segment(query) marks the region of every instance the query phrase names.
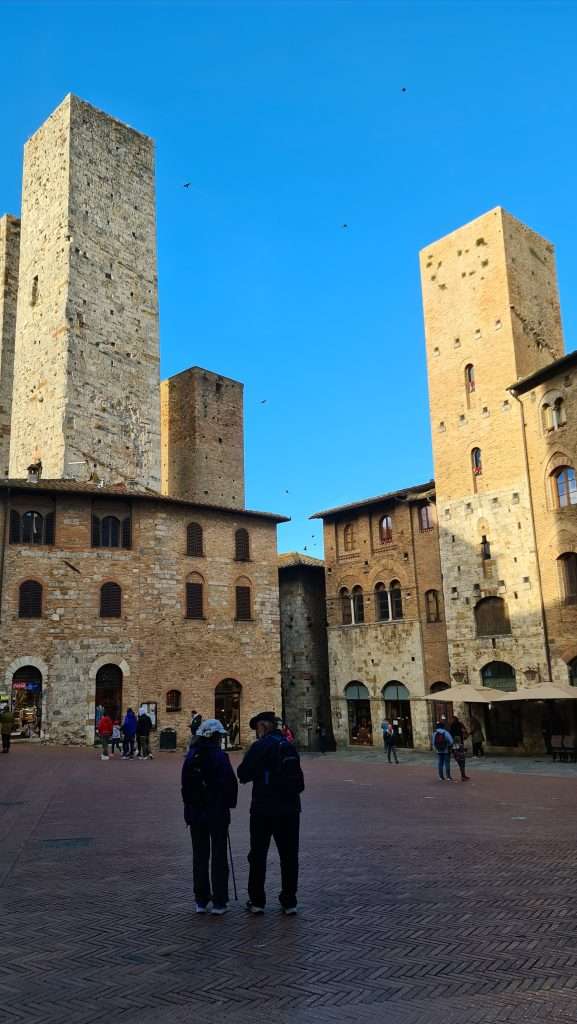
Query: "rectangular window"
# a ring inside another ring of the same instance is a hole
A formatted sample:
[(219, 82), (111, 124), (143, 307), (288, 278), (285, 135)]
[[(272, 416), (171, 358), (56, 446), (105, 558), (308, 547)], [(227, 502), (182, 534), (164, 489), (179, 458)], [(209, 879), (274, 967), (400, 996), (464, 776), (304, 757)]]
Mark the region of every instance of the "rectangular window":
[(203, 619), (203, 583), (187, 582), (186, 587), (186, 617), (190, 619)]
[(419, 506), (419, 523), (421, 532), (426, 532), (433, 529), (433, 523), (432, 510), (430, 504)]
[(252, 617), (251, 612), (251, 588), (246, 586), (236, 586), (236, 621), (250, 621)]

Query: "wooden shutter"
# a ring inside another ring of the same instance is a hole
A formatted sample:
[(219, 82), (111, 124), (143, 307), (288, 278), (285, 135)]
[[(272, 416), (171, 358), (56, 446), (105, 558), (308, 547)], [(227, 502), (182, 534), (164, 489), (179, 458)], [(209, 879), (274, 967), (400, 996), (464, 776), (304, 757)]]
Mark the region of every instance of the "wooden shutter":
[(187, 527), (187, 556), (203, 556), (203, 534), (202, 527), (196, 523), (189, 523)]
[(21, 584), (19, 592), (19, 618), (39, 618), (42, 614), (42, 585), (36, 581), (32, 580), (27, 580)]
[(105, 583), (101, 588), (100, 609), (100, 616), (108, 618), (117, 617), (121, 617), (122, 597), (121, 587), (117, 584), (113, 582)]
[(203, 584), (196, 582), (186, 582), (186, 617), (192, 619), (203, 619)]
[(101, 547), (101, 540), (100, 519), (97, 515), (92, 515), (92, 547)]
[(20, 543), (20, 515), (16, 510), (12, 509), (10, 511), (9, 540), (9, 543)]
[(55, 512), (46, 513), (44, 525), (44, 543), (47, 545), (53, 545), (55, 538)]
[(132, 545), (131, 530), (131, 517), (127, 515), (122, 521), (122, 547), (126, 549), (130, 549)]
[(247, 621), (251, 620), (251, 588), (248, 586), (236, 586), (236, 619), (240, 621)]
[(236, 530), (235, 539), (235, 559), (241, 561), (246, 561), (250, 560), (250, 548), (249, 535), (247, 530), (243, 528)]

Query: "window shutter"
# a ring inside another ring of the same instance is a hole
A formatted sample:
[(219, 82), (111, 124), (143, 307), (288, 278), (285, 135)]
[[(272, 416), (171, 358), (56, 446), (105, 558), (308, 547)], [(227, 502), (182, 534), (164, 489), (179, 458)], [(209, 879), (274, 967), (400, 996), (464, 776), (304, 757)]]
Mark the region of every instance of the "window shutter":
[(187, 527), (187, 556), (203, 556), (203, 534), (202, 527), (196, 523), (190, 523)]
[(92, 515), (92, 547), (100, 547), (101, 543), (100, 538), (100, 520), (98, 516)]
[(9, 543), (13, 544), (20, 543), (20, 515), (16, 510), (12, 509), (10, 511), (9, 540)]
[(246, 561), (250, 560), (250, 548), (249, 535), (247, 530), (243, 528), (236, 531), (235, 538), (235, 559), (241, 561)]
[(121, 617), (122, 595), (121, 587), (115, 583), (112, 582), (104, 584), (101, 588), (100, 611), (100, 616), (108, 618), (117, 617)]
[(186, 617), (192, 619), (203, 619), (203, 583), (187, 582), (186, 587)]
[(55, 512), (50, 512), (45, 517), (45, 524), (44, 543), (47, 545), (53, 545), (55, 538)]
[(239, 621), (247, 621), (251, 620), (251, 588), (246, 586), (236, 586), (236, 619)]
[(122, 525), (122, 547), (126, 549), (130, 549), (132, 545), (131, 528), (131, 517), (130, 516), (123, 518)]
[(42, 614), (42, 585), (36, 581), (32, 580), (22, 582), (19, 592), (19, 618), (39, 618)]

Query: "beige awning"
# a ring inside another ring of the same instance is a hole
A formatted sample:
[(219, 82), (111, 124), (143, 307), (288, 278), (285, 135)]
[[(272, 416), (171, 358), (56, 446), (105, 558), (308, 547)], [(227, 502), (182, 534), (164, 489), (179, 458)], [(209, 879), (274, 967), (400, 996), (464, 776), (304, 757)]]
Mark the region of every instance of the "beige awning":
[(478, 688), (468, 684), (460, 684), (435, 693), (426, 695), (425, 699), (429, 701), (438, 702), (481, 703), (488, 704), (500, 699), (504, 696), (502, 691), (486, 687)]
[(500, 692), (497, 698), (492, 698), (499, 702), (509, 701), (544, 700), (570, 700), (577, 699), (577, 687), (567, 687), (550, 683), (544, 683), (526, 687), (522, 687), (512, 692)]

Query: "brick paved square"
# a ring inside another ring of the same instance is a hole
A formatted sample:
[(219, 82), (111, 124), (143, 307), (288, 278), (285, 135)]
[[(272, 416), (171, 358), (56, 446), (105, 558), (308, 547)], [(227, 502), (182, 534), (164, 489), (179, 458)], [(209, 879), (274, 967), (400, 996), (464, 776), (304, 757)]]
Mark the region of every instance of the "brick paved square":
[[(264, 919), (249, 918), (238, 903), (224, 919), (194, 917), (189, 839), (183, 825), (179, 789), (180, 755), (167, 753), (149, 762), (100, 761), (92, 750), (18, 745), (1, 760), (0, 839), (1, 904), (0, 1022), (89, 1024), (98, 1021), (138, 1022), (231, 1021), (247, 1024), (302, 1022), (390, 1022), (408, 1024), (574, 1021), (577, 1017), (577, 904), (575, 775), (517, 772), (514, 765), (472, 766), (470, 784), (437, 782), (431, 758), (415, 758), (397, 767), (371, 757), (303, 758), (307, 781), (303, 818), (301, 915), (291, 920), (277, 912), (278, 870), (273, 856), (269, 882), (270, 907)], [(232, 841), (241, 900), (245, 897), (249, 793), (243, 788), (233, 824)]]

